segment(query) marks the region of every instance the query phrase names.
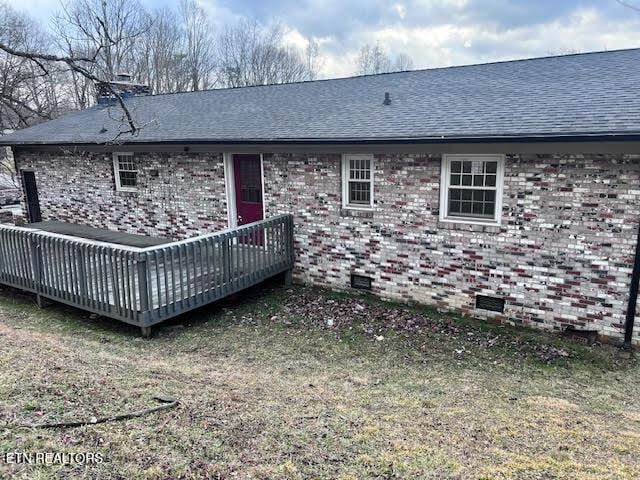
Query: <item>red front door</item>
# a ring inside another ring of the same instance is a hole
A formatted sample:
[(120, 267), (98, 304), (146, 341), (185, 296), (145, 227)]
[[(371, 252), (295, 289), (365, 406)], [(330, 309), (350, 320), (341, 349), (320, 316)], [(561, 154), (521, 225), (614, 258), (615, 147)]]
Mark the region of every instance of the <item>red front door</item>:
[(263, 219), (262, 178), (260, 154), (235, 154), (233, 157), (237, 218), (238, 225), (242, 225), (258, 221)]

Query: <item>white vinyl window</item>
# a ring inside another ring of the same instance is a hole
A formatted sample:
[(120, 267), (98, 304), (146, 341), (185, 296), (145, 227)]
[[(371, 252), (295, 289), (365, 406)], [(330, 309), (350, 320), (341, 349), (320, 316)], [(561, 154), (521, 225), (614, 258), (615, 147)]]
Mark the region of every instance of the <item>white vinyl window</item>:
[(136, 191), (138, 179), (138, 170), (135, 162), (133, 153), (127, 153), (119, 152), (114, 154), (113, 163), (114, 161), (114, 172), (116, 188), (117, 191)]
[(500, 155), (447, 155), (443, 157), (441, 182), (440, 221), (499, 225), (501, 220), (503, 181), (504, 157)]
[(351, 154), (345, 154), (342, 158), (342, 203), (344, 208), (363, 209), (373, 209), (374, 180), (373, 169), (373, 155)]

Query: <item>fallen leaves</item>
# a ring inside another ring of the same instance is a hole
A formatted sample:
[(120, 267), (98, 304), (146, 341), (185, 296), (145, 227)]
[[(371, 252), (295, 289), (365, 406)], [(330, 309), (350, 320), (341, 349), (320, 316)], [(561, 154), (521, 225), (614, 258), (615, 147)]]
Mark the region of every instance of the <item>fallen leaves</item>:
[[(517, 357), (525, 358), (532, 357), (544, 363), (552, 363), (561, 358), (570, 358), (572, 354), (568, 349), (555, 347), (542, 341), (533, 341), (519, 336), (496, 334), (494, 330), (484, 330), (459, 323), (450, 317), (434, 316), (419, 312), (412, 308), (385, 304), (381, 301), (368, 301), (355, 297), (333, 298), (320, 290), (301, 287), (294, 295), (288, 296), (281, 309), (284, 314), (274, 315), (269, 319), (273, 322), (280, 322), (286, 325), (293, 325), (292, 318), (299, 319), (301, 324), (338, 331), (355, 330), (373, 338), (377, 343), (385, 340), (385, 332), (390, 331), (402, 336), (415, 339), (421, 335), (441, 335), (458, 344), (453, 350), (454, 355), (460, 356), (468, 352), (470, 347), (504, 350)], [(429, 350), (424, 343), (416, 346), (423, 351)]]

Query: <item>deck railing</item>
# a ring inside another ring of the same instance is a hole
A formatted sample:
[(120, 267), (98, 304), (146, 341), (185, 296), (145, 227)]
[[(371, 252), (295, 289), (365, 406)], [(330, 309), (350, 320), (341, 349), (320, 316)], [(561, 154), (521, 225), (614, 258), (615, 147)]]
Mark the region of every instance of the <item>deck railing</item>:
[(242, 290), (293, 267), (293, 219), (291, 215), (282, 215), (254, 223), (186, 240), (145, 248), (130, 247), (46, 232), (30, 228), (0, 225), (0, 283), (33, 292), (40, 296), (64, 303), (143, 327), (147, 327)]

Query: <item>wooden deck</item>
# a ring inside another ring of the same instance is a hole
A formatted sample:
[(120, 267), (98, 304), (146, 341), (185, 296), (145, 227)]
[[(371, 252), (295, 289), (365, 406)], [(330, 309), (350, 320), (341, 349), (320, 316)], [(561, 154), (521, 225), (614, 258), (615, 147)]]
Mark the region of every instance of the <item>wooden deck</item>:
[(145, 328), (254, 285), (274, 275), (291, 269), (293, 265), (293, 224), (291, 215), (285, 215), (244, 226), (184, 241), (168, 243), (141, 248), (64, 235), (31, 228), (0, 226), (0, 282), (33, 292), (43, 297), (72, 305)]
[(141, 248), (167, 244), (173, 241), (168, 238), (128, 233), (106, 229), (96, 228), (88, 226), (58, 221), (43, 221), (29, 224), (29, 228), (59, 234), (102, 242)]

